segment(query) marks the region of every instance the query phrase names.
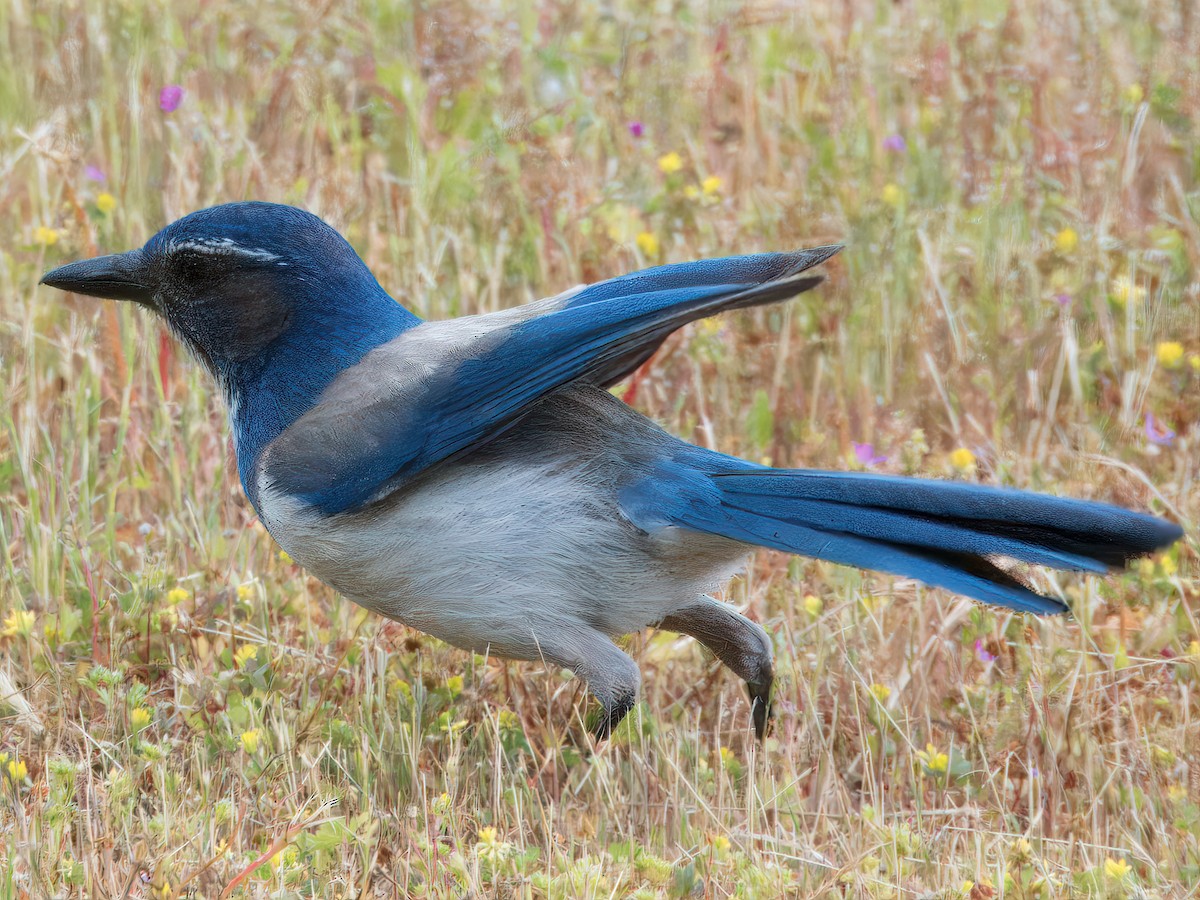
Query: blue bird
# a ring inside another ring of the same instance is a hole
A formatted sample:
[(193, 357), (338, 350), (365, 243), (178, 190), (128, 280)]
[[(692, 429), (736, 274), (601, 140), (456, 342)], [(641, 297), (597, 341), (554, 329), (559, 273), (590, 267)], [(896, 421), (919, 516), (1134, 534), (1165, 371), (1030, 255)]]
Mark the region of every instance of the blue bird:
[(497, 313), (426, 323), (390, 298), (346, 240), (317, 217), (292, 207), (244, 201), (195, 212), (167, 226), (138, 250), (71, 263), (46, 274), (42, 283), (81, 294), (134, 301), (154, 310), (214, 377), (228, 406), (242, 487), (280, 547), (317, 577), (363, 606), (462, 648), (509, 658), (552, 662), (582, 677), (603, 709), (595, 735), (605, 738), (636, 702), (640, 671), (613, 639), (654, 626), (694, 636), (748, 684), (757, 734), (768, 726), (773, 675), (772, 641), (761, 627), (711, 596), (759, 546), (899, 575), (1011, 609), (1042, 614), (1067, 612), (1063, 602), (1036, 594), (995, 560), (1004, 558), (1066, 570), (1101, 573), (1177, 541), (1183, 530), (1168, 521), (1113, 506), (964, 483), (802, 469), (776, 470), (691, 445), (667, 433), (604, 390), (646, 361), (672, 331), (703, 317), (785, 300), (816, 287), (823, 279), (804, 273), (841, 250), (838, 246), (692, 262), (640, 271)]

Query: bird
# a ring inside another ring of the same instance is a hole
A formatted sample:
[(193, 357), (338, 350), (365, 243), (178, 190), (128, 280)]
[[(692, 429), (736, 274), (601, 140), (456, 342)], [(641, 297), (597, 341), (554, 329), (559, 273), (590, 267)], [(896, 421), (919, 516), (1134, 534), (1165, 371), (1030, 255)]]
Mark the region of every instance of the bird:
[(714, 596), (759, 547), (889, 573), (1022, 613), (1067, 613), (1063, 601), (1034, 592), (1006, 561), (1101, 575), (1178, 541), (1184, 532), (1169, 520), (1112, 505), (966, 482), (811, 469), (776, 469), (687, 443), (624, 403), (608, 389), (643, 365), (673, 331), (701, 318), (789, 300), (823, 282), (810, 271), (842, 250), (840, 245), (708, 259), (644, 269), (496, 312), (425, 322), (390, 296), (349, 243), (321, 218), (295, 207), (248, 200), (195, 211), (164, 227), (139, 249), (68, 263), (44, 275), (41, 283), (73, 293), (134, 302), (156, 313), (213, 378), (225, 400), (241, 484), (263, 525), (281, 548), (314, 576), (366, 608), (469, 651), (559, 666), (583, 680), (599, 706), (593, 737), (605, 740), (635, 704), (642, 679), (637, 665), (617, 641), (653, 626), (693, 637), (746, 683), (757, 737), (769, 728), (775, 667), (772, 637), (761, 626)]

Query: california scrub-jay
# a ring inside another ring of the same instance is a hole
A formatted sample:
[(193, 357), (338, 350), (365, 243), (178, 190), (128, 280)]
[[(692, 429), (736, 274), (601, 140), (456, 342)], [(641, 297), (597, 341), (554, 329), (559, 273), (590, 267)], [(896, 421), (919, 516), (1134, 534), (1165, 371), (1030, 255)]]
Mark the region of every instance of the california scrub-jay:
[(1061, 569), (1101, 573), (1178, 540), (1183, 530), (1167, 521), (1112, 506), (965, 483), (813, 470), (776, 470), (692, 445), (667, 433), (605, 390), (645, 362), (671, 332), (704, 316), (786, 300), (821, 283), (805, 272), (838, 252), (839, 246), (700, 261), (647, 269), (501, 312), (426, 323), (391, 299), (348, 243), (315, 215), (287, 206), (243, 201), (195, 212), (162, 229), (140, 250), (71, 263), (46, 274), (43, 283), (80, 294), (135, 301), (157, 312), (214, 377), (227, 402), (242, 486), (271, 535), (298, 563), (361, 605), (466, 649), (515, 659), (551, 661), (583, 678), (604, 709), (596, 736), (605, 737), (635, 703), (640, 671), (612, 639), (653, 625), (696, 637), (748, 684), (758, 735), (767, 727), (773, 672), (772, 642), (763, 629), (710, 595), (742, 566), (755, 546), (901, 575), (1014, 610), (1044, 614), (1066, 612), (1063, 602), (1036, 594), (993, 560), (1000, 557)]

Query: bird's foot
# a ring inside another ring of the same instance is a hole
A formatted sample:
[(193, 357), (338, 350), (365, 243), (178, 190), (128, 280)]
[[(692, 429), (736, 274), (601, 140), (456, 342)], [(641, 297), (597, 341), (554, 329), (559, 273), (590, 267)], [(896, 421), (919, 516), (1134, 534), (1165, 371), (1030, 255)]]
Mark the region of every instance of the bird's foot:
[(770, 727), (773, 716), (773, 710), (771, 700), (773, 681), (773, 674), (768, 671), (766, 680), (751, 681), (746, 682), (747, 689), (751, 703), (752, 719), (756, 736), (759, 741), (764, 739)]
[(618, 695), (608, 707), (602, 707), (599, 720), (594, 729), (593, 734), (596, 741), (605, 741), (610, 737), (612, 732), (624, 719), (636, 704), (636, 689)]

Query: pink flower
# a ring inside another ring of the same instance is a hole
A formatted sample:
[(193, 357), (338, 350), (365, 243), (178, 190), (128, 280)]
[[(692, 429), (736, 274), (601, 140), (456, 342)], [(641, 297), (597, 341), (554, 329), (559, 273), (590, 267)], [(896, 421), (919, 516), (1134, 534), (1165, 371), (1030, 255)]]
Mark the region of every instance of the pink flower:
[(890, 152), (899, 153), (904, 153), (907, 148), (906, 142), (902, 135), (897, 133), (890, 135), (884, 139), (883, 144), (884, 149)]
[(990, 663), (996, 660), (996, 656), (988, 651), (983, 644), (982, 639), (977, 639), (974, 645), (976, 657), (985, 663)]
[(179, 106), (182, 101), (184, 94), (184, 90), (181, 86), (172, 84), (163, 87), (160, 92), (159, 99), (159, 106), (162, 111), (168, 113), (175, 111)]
[(883, 463), (887, 461), (887, 456), (880, 455), (876, 455), (872, 444), (853, 442), (853, 446), (856, 457), (861, 464), (868, 467)]
[(645, 130), (642, 121), (635, 121), (628, 122), (628, 130), (632, 137), (637, 138), (642, 138)]
[(106, 175), (100, 168), (94, 165), (89, 165), (85, 167), (85, 175), (89, 180), (103, 184), (106, 182)]
[(1151, 443), (1161, 446), (1171, 446), (1176, 436), (1176, 432), (1158, 422), (1150, 412), (1145, 415), (1144, 434)]
[(1072, 298), (1070, 294), (1065, 292), (1063, 293), (1059, 293), (1054, 296), (1054, 300), (1061, 306), (1065, 308), (1071, 304)]

